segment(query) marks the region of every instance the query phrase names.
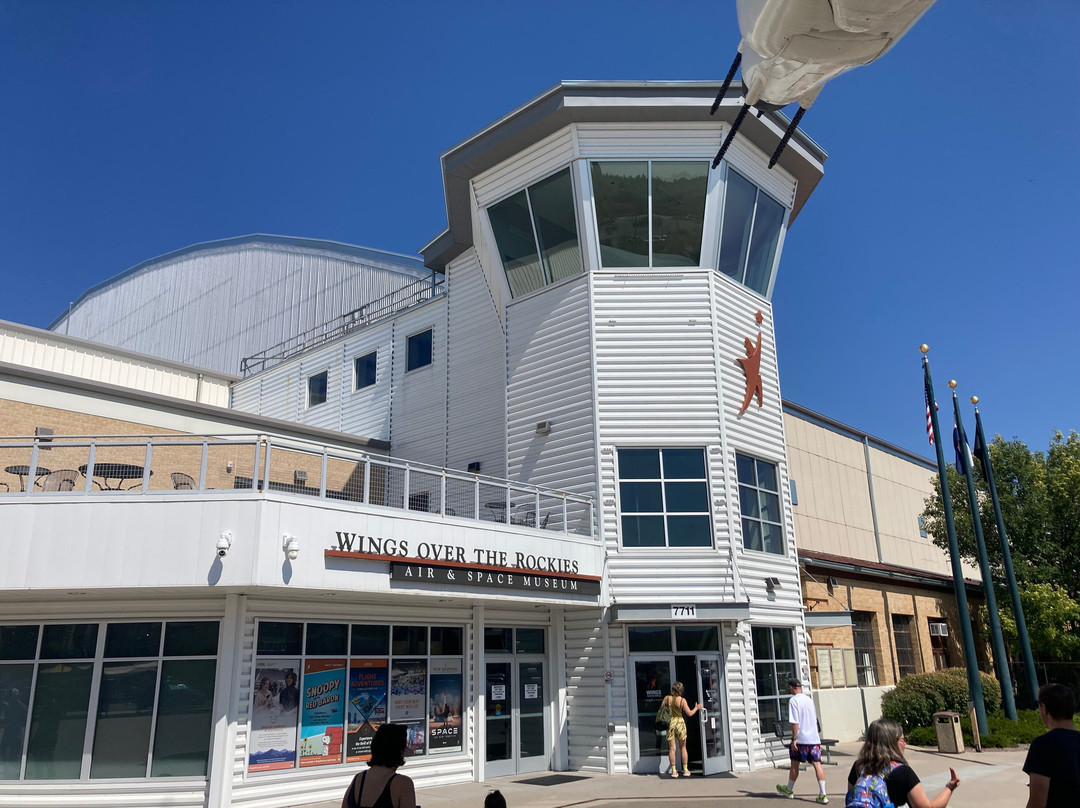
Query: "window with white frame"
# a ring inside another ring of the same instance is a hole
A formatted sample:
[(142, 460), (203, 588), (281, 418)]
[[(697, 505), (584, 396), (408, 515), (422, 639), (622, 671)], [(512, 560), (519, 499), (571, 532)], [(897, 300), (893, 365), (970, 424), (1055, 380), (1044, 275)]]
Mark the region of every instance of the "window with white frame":
[(695, 267), (700, 266), (709, 170), (708, 161), (674, 161), (642, 160), (638, 161), (604, 161), (591, 163), (592, 186), (601, 262), (604, 267)]
[(406, 373), (432, 364), (433, 354), (433, 333), (431, 328), (412, 335), (407, 338), (406, 353)]
[(583, 272), (578, 235), (575, 197), (568, 167), (489, 207), (488, 216), (512, 295), (518, 297), (560, 280)]
[(328, 370), (324, 370), (317, 373), (311, 374), (307, 380), (307, 402), (306, 407), (311, 408), (322, 404), (327, 401), (328, 384)]
[(779, 492), (779, 473), (776, 465), (767, 461), (736, 453), (736, 462), (744, 548), (778, 554), (785, 554), (784, 537), (781, 521), (781, 504)]
[(354, 390), (360, 390), (373, 385), (376, 383), (377, 366), (377, 351), (372, 351), (361, 356), (355, 357), (354, 362)]
[(752, 636), (759, 723), (760, 732), (770, 733), (778, 721), (787, 722), (787, 702), (790, 698), (787, 681), (796, 677), (797, 668), (794, 629), (756, 626), (751, 628)]
[(619, 500), (622, 547), (707, 547), (712, 545), (711, 516), (704, 448), (619, 448), (618, 453)]
[(781, 232), (786, 213), (785, 208), (729, 166), (726, 174), (718, 270), (764, 296), (769, 292)]
[(197, 620), (157, 621), (91, 623), (0, 625), (0, 780), (88, 780), (122, 778), (203, 777), (207, 775), (217, 666), (219, 622)]
[(407, 726), (407, 757), (462, 750), (464, 628), (460, 626), (312, 622), (260, 620), (257, 631), (247, 769), (249, 773), (361, 762), (370, 759), (371, 740), (378, 727), (389, 721)]

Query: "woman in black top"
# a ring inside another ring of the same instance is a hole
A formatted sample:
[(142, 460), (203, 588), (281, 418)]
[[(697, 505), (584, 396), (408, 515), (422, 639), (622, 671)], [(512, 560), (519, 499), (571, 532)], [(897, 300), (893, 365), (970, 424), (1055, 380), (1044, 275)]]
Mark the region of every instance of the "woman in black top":
[[(851, 770), (848, 779), (850, 792), (860, 776), (885, 772), (884, 779), (893, 806), (909, 805), (913, 808), (945, 808), (953, 792), (959, 783), (955, 770), (950, 767), (951, 778), (940, 794), (932, 800), (928, 798), (919, 778), (907, 763), (904, 757), (906, 742), (902, 728), (897, 722), (882, 718), (871, 723), (866, 730), (863, 745)], [(889, 771), (893, 763), (901, 764)]]
[(416, 808), (414, 784), (409, 777), (397, 774), (397, 769), (405, 763), (404, 755), (407, 745), (407, 729), (404, 724), (382, 724), (373, 738), (368, 770), (356, 775), (343, 798), (341, 808)]

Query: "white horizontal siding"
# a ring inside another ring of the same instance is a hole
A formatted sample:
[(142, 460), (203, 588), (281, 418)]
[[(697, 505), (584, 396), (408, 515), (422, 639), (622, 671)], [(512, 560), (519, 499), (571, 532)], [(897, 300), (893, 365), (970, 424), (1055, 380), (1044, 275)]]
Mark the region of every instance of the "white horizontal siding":
[(604, 624), (598, 611), (578, 613), (567, 613), (565, 617), (566, 697), (569, 719), (567, 723), (569, 770), (574, 771), (607, 772), (609, 735), (607, 731), (608, 717), (605, 684)]
[[(596, 494), (594, 415), (587, 277), (582, 276), (553, 286), (513, 304), (507, 311), (507, 423), (508, 475), (513, 479), (590, 496)], [(549, 435), (536, 435), (535, 423), (545, 420), (553, 422)]]
[[(446, 300), (442, 297), (402, 313), (394, 319), (390, 435), (392, 456), (440, 466), (446, 465), (447, 366), (448, 354)], [(432, 365), (407, 372), (407, 337), (431, 328), (432, 332)]]
[(509, 159), (475, 177), (472, 181), (476, 205), (483, 208), (502, 198), (513, 194), (530, 184), (567, 165), (574, 157), (574, 142), (571, 128), (567, 127), (551, 135)]
[(448, 362), (446, 466), (465, 470), (470, 462), (480, 462), (483, 475), (506, 477), (506, 357), (505, 336), (482, 269), (473, 250), (447, 268), (447, 338)]

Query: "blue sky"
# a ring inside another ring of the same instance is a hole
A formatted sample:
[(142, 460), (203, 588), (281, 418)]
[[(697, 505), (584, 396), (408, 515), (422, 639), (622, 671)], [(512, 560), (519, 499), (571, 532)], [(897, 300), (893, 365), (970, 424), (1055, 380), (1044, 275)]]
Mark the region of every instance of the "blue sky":
[[(198, 242), (258, 232), (328, 239), (411, 254), (446, 226), (438, 154), (562, 79), (723, 79), (739, 39), (734, 2), (547, 2), (543, 3), (167, 2), (0, 0), (0, 318), (44, 327), (85, 289), (149, 258)], [(774, 297), (783, 396), (908, 449), (926, 454), (918, 344), (928, 342), (940, 399), (955, 376), (964, 401), (978, 393), (987, 428), (1044, 449), (1053, 430), (1079, 428), (1077, 232), (1080, 228), (1080, 63), (1076, 44), (1080, 5), (1070, 0), (942, 0), (881, 60), (829, 83), (802, 126), (829, 154), (824, 178), (788, 235)]]

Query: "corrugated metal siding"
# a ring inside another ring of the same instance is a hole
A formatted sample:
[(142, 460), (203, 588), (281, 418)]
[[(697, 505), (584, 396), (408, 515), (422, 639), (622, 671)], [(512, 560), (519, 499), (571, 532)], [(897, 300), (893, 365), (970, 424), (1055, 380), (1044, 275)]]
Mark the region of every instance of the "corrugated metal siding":
[(484, 273), (474, 251), (470, 251), (447, 269), (447, 359), (448, 373), (447, 405), (446, 466), (464, 470), (470, 462), (480, 462), (484, 475), (503, 477), (506, 472), (506, 362), (505, 336)]
[(476, 203), (481, 209), (511, 194), (566, 165), (574, 158), (574, 143), (571, 128), (566, 127), (500, 164), (479, 175), (472, 180)]
[[(608, 772), (608, 720), (615, 721), (618, 728), (620, 719), (614, 711), (610, 720), (607, 714), (604, 673), (604, 626), (601, 615), (597, 612), (567, 613), (565, 617), (566, 696), (569, 719), (567, 724), (568, 740), (568, 764), (571, 771), (590, 771), (604, 773)], [(621, 669), (623, 655), (611, 652), (612, 663)], [(626, 748), (625, 725), (622, 730), (622, 748)], [(628, 756), (624, 756), (622, 771), (629, 771), (626, 767)], [(622, 690), (626, 688), (625, 673), (622, 677)]]
[(254, 242), (191, 253), (149, 265), (87, 299), (56, 324), (55, 331), (229, 373), (238, 373), (240, 360), (416, 280), (416, 268), (325, 251), (278, 244)]
[[(514, 303), (507, 311), (507, 413), (508, 477), (529, 483), (594, 496), (597, 483), (596, 476), (590, 332), (587, 278), (583, 276), (551, 287)], [(549, 435), (536, 435), (536, 422), (550, 420), (553, 428)]]
[[(394, 319), (390, 436), (392, 456), (440, 466), (446, 465), (447, 363), (448, 359), (446, 301), (442, 297), (405, 312)], [(430, 328), (432, 332), (432, 364), (406, 373), (407, 337)]]
[(0, 325), (0, 361), (22, 366), (200, 403), (223, 407), (229, 404), (229, 380), (217, 378), (212, 374), (172, 367), (110, 351), (103, 345), (100, 349), (47, 332)]
[(736, 627), (731, 624), (723, 624), (721, 628), (720, 645), (724, 668), (726, 700), (725, 704), (728, 735), (730, 743), (730, 763), (732, 771), (746, 771), (750, 769), (750, 727), (749, 718), (750, 706), (747, 696), (748, 687), (754, 686), (749, 626), (745, 625)]

